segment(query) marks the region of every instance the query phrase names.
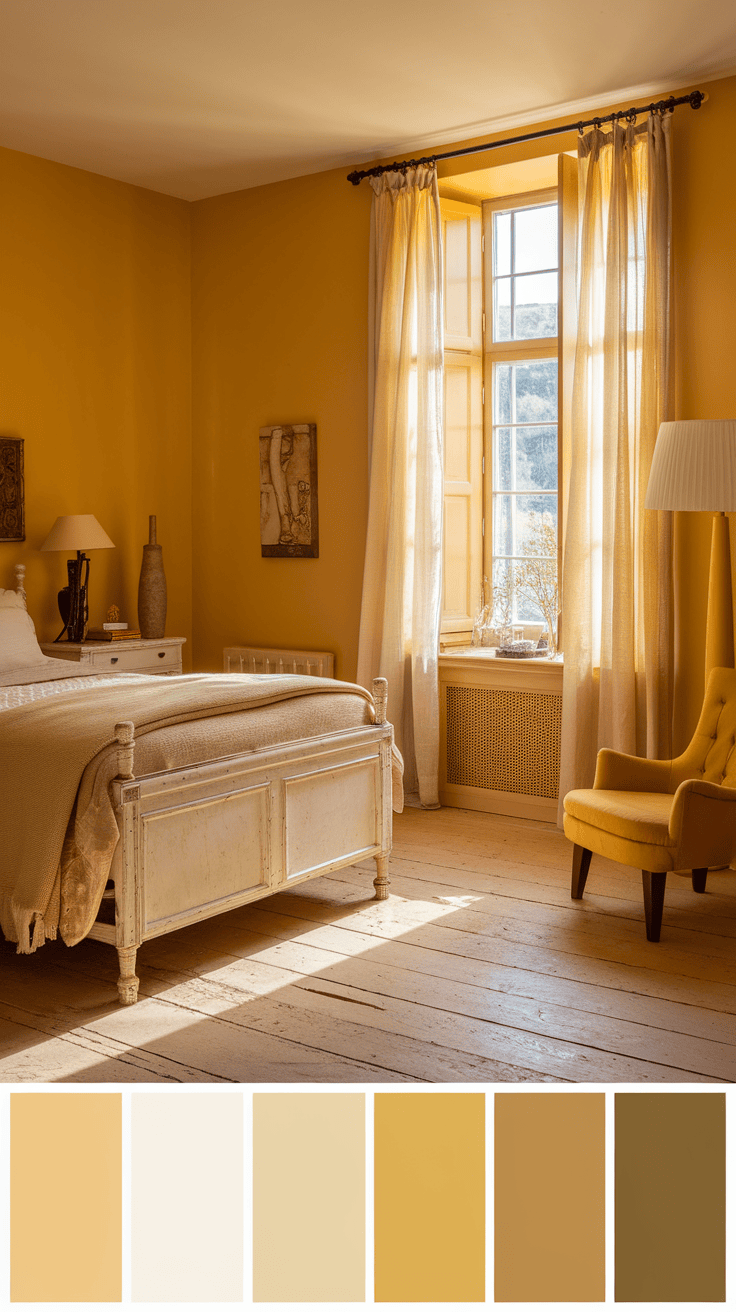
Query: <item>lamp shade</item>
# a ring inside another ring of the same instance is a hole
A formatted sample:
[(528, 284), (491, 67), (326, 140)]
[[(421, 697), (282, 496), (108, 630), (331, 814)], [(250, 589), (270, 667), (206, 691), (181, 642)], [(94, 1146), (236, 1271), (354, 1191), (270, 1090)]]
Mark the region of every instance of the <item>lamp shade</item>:
[(115, 547), (113, 543), (92, 514), (82, 515), (60, 516), (56, 520), (51, 530), (40, 549), (44, 551), (69, 550), (82, 552), (88, 550)]
[(644, 506), (649, 509), (723, 512), (736, 511), (736, 420), (704, 421), (662, 422), (656, 442)]

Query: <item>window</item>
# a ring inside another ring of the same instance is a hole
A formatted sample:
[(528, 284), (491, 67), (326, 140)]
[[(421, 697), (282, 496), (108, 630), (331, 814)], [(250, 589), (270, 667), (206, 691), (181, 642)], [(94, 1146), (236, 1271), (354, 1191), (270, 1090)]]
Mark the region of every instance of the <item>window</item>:
[(486, 542), (484, 573), (494, 582), (494, 624), (525, 624), (547, 626), (552, 622), (547, 594), (553, 592), (557, 571), (558, 413), (557, 397), (558, 271), (558, 209), (556, 194), (553, 199), (509, 207), (508, 202), (484, 202), (484, 301), (486, 308), (485, 360), (486, 398), (491, 403), (485, 420), (486, 440), (485, 519), (491, 523), (490, 543)]
[(527, 625), (531, 637), (550, 625), (551, 605), (539, 603), (540, 583), (556, 584), (558, 547), (558, 206), (557, 189), (474, 204), (442, 200), (445, 247), (445, 515), (443, 645), (469, 645), (474, 617), (491, 589), (496, 623)]

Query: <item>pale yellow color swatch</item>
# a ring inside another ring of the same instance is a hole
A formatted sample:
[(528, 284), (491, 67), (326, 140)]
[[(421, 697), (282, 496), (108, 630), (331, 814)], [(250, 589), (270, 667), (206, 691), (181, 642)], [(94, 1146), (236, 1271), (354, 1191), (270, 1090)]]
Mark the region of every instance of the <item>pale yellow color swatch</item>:
[(485, 1102), (483, 1093), (377, 1093), (374, 1102), (375, 1302), (483, 1302), (485, 1294)]
[(134, 1092), (131, 1113), (132, 1179), (131, 1236), (133, 1302), (242, 1302), (243, 1293), (243, 1182), (243, 1093), (171, 1089), (160, 1092)]
[(17, 1093), (11, 1095), (10, 1156), (10, 1236), (11, 1302), (120, 1302), (122, 1295), (122, 1162), (121, 1095), (110, 1093)]
[(494, 1224), (495, 1301), (500, 1302), (593, 1302), (605, 1299), (604, 1196), (605, 1094), (577, 1092), (551, 1093), (503, 1093), (495, 1095), (495, 1196)]
[(310, 1092), (253, 1094), (253, 1302), (362, 1302), (365, 1298), (365, 1098), (363, 1094)]

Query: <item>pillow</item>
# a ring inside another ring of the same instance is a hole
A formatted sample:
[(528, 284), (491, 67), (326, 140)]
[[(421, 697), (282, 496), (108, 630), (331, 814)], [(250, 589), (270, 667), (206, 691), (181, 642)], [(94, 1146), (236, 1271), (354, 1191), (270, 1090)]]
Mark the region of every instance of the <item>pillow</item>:
[(0, 671), (12, 668), (43, 664), (47, 659), (42, 652), (38, 644), (33, 623), (29, 614), (22, 605), (7, 604), (7, 595), (18, 596), (5, 592), (0, 598)]

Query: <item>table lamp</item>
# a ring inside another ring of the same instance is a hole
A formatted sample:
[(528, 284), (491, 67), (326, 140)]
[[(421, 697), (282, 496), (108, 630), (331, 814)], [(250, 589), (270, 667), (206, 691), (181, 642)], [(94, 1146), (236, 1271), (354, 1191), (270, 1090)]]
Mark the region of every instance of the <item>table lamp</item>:
[(76, 551), (76, 558), (67, 561), (69, 584), (58, 593), (58, 604), (64, 627), (55, 641), (60, 641), (66, 633), (68, 641), (80, 643), (84, 640), (88, 615), (88, 584), (90, 559), (84, 552), (88, 550), (115, 547), (113, 543), (93, 515), (59, 516), (40, 549), (44, 551)]
[(736, 511), (736, 420), (707, 421), (698, 420), (661, 423), (655, 446), (645, 504), (647, 509), (714, 512), (711, 547), (706, 634), (706, 680), (712, 668), (717, 666), (734, 667), (734, 634), (728, 511)]

